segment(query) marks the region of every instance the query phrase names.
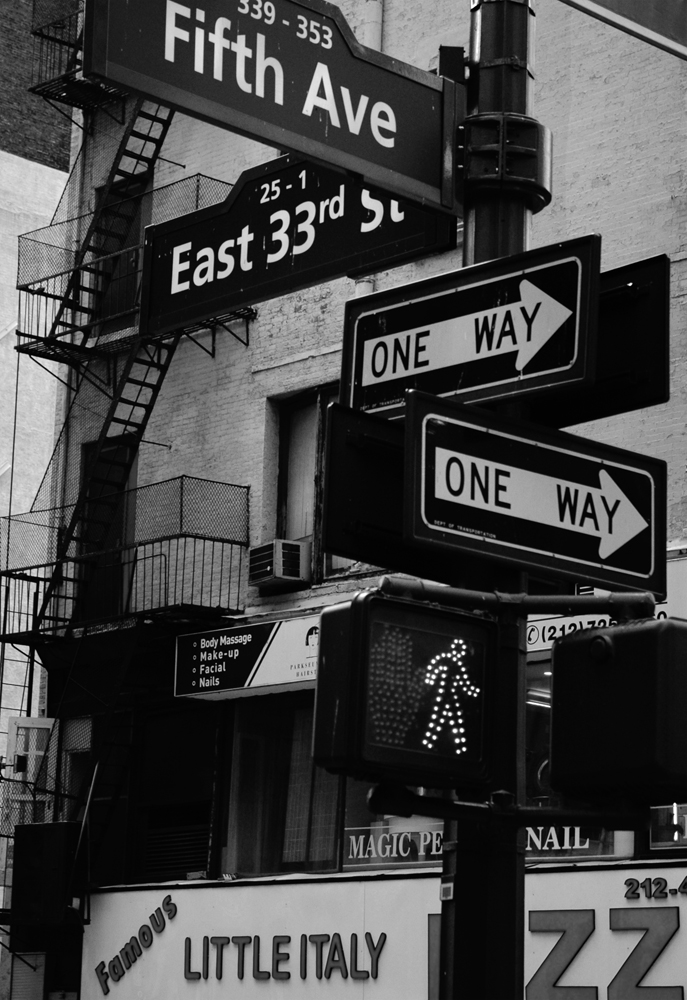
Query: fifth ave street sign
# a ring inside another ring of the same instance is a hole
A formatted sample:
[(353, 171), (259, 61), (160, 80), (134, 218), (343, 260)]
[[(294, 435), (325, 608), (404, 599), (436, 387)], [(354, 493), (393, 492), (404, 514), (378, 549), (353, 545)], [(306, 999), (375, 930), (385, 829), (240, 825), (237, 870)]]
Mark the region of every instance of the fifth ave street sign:
[(190, 6), (170, 0), (87, 0), (85, 13), (84, 72), (278, 148), (291, 150), (323, 163), (347, 169), (390, 192), (454, 212), (458, 210), (455, 188), (455, 133), (458, 102), (464, 102), (463, 87), (363, 46), (355, 38), (338, 7), (320, 0), (205, 0)]
[(402, 412), (405, 390), (414, 388), (466, 402), (522, 396), (561, 385), (585, 384), (593, 380), (600, 262), (600, 237), (593, 235), (426, 279), (349, 301), (346, 305), (340, 401), (345, 405), (392, 418)]
[(399, 201), (361, 184), (346, 175), (286, 155), (242, 174), (225, 202), (146, 229), (142, 291), (141, 332), (157, 335), (227, 314), (232, 310), (344, 275), (355, 275), (454, 248), (456, 225), (451, 216), (405, 201)]
[(565, 434), (497, 420), (487, 413), (417, 392), (409, 392), (406, 422), (406, 499), (406, 538), (488, 557), (519, 566), (548, 570), (552, 574), (612, 588), (646, 590), (661, 596), (665, 591), (666, 462)]

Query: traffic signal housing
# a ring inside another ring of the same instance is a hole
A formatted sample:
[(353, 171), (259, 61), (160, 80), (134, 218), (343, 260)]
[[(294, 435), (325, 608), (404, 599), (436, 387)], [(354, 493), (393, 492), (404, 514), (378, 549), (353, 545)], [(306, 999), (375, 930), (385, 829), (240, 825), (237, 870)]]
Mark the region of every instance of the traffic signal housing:
[(687, 703), (687, 622), (676, 619), (650, 619), (602, 629), (583, 630), (558, 639), (553, 647), (552, 678), (550, 783), (554, 791), (581, 801), (657, 804), (687, 800), (687, 725), (684, 720)]
[(487, 788), (490, 775), (490, 737), (497, 628), (496, 623), (484, 618), (384, 596), (374, 592), (362, 592), (351, 600), (324, 609), (321, 618), (313, 748), (314, 761), (328, 770), (374, 781), (391, 780), (402, 784), (473, 791)]

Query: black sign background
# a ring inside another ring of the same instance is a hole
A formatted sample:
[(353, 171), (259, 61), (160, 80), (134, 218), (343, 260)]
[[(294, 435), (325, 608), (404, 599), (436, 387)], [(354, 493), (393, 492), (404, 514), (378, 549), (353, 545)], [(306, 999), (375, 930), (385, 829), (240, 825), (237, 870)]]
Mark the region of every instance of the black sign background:
[[(343, 174), (290, 157), (282, 157), (243, 173), (224, 203), (146, 229), (141, 320), (141, 329), (148, 334), (159, 334), (227, 313), (234, 309), (344, 275), (357, 275), (456, 247), (456, 222), (450, 216), (374, 191)], [(171, 292), (174, 249), (189, 243), (193, 245), (177, 260), (177, 281), (189, 287), (177, 292)], [(217, 258), (219, 249), (230, 238), (235, 245), (225, 251), (233, 260), (231, 273), (217, 278), (228, 266)], [(208, 252), (199, 261), (197, 253), (207, 247), (211, 252), (213, 280), (209, 280)], [(196, 268), (202, 283), (194, 283)]]
[[(203, 633), (181, 635), (177, 637), (174, 696), (195, 696), (201, 694), (216, 694), (222, 691), (243, 687), (268, 641), (275, 631), (275, 622), (252, 624), (248, 626)], [(230, 636), (230, 641), (220, 645), (219, 636), (225, 637)], [(207, 683), (208, 678), (215, 682), (216, 688)], [(240, 642), (240, 637), (250, 638), (249, 642)], [(211, 647), (203, 644), (209, 640), (215, 644)]]
[[(166, 105), (265, 142), (349, 170), (390, 191), (452, 211), (458, 211), (455, 186), (455, 134), (457, 101), (464, 102), (463, 87), (360, 45), (337, 6), (318, 0), (203, 0), (202, 6), (166, 5), (165, 0), (87, 0), (83, 71), (152, 97)], [(280, 64), (281, 94), (276, 82), (275, 63)], [(166, 16), (170, 13), (169, 32), (166, 45)], [(389, 124), (387, 107), (393, 112), (393, 129)], [(201, 39), (199, 62), (195, 41)]]

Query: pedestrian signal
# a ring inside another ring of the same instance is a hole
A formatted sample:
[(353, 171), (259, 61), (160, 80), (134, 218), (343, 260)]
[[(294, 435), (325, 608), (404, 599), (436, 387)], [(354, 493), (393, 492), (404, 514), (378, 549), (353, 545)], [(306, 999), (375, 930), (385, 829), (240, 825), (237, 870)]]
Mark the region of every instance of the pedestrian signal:
[(363, 591), (352, 600), (324, 609), (321, 621), (313, 751), (316, 763), (332, 771), (372, 780), (393, 780), (404, 784), (471, 789), (485, 786), (489, 777), (489, 726), (496, 643), (496, 624), (491, 620)]
[(566, 636), (554, 643), (552, 663), (551, 750), (550, 782), (554, 791), (582, 801), (594, 801), (656, 804), (687, 801), (687, 729), (684, 718), (684, 707), (687, 703), (687, 621), (672, 619), (657, 620), (649, 619), (607, 628), (583, 630)]

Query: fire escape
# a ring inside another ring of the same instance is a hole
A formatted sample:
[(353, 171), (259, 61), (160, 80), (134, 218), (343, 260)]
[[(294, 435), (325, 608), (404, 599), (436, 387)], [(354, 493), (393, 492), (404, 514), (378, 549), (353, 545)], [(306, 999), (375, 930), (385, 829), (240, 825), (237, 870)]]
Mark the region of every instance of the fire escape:
[[(144, 227), (224, 200), (231, 186), (200, 174), (156, 189), (153, 176), (174, 114), (168, 108), (84, 79), (81, 69), (82, 0), (34, 0), (34, 91), (57, 106), (74, 108), (83, 115), (84, 140), (50, 227), (20, 238), (18, 351), (49, 367), (68, 387), (69, 411), (31, 512), (6, 519), (1, 526), (0, 641), (23, 644), (38, 654), (50, 677), (52, 705), (62, 704), (71, 718), (93, 714), (93, 700), (104, 706), (99, 723), (75, 729), (71, 721), (57, 721), (31, 791), (32, 822), (89, 820), (91, 857), (101, 848), (117, 799), (124, 794), (133, 747), (130, 707), (137, 696), (146, 697), (158, 681), (143, 678), (139, 663), (176, 634), (242, 611), (248, 532), (248, 488), (183, 477), (136, 489), (131, 487), (140, 444), (179, 342), (194, 331), (182, 330), (156, 338), (141, 336), (138, 325)], [(8, 837), (13, 812), (0, 797), (0, 837)], [(86, 753), (87, 768), (73, 766), (76, 750)], [(244, 322), (247, 331), (250, 309), (234, 317)], [(6, 797), (11, 781), (0, 785)]]

